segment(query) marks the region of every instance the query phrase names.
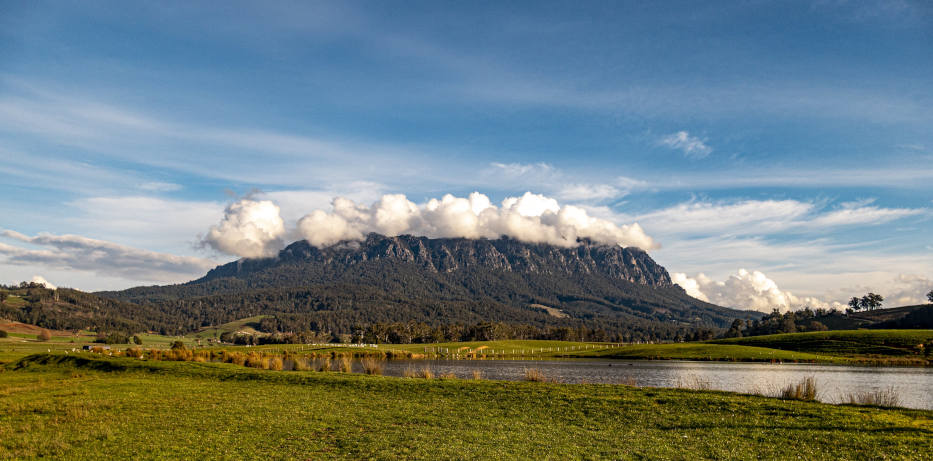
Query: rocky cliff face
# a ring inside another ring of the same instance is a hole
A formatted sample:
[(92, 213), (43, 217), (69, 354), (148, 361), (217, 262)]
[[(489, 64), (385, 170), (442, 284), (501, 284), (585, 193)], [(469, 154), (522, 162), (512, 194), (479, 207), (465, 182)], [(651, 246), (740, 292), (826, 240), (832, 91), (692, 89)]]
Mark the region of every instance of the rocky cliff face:
[(481, 270), (556, 276), (587, 275), (601, 275), (613, 280), (621, 280), (650, 287), (667, 288), (674, 286), (667, 271), (641, 249), (597, 244), (590, 241), (581, 241), (577, 247), (564, 248), (543, 244), (530, 244), (507, 238), (493, 240), (481, 239), (434, 239), (406, 235), (393, 237), (371, 234), (362, 242), (349, 242), (322, 249), (311, 246), (305, 241), (295, 242), (280, 252), (279, 257), (255, 260), (242, 260), (218, 267), (209, 272), (202, 281), (225, 277), (240, 277), (275, 265), (288, 264), (312, 264), (332, 268), (336, 270), (366, 262), (380, 261), (410, 263), (433, 273), (452, 273), (463, 271)]

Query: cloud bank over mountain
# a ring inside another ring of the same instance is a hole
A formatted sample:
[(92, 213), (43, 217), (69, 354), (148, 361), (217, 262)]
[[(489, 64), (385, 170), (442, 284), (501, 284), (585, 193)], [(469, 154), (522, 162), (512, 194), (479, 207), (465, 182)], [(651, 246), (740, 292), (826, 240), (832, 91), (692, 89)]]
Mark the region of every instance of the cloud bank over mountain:
[(739, 269), (736, 274), (729, 276), (725, 281), (714, 281), (702, 273), (692, 278), (683, 273), (671, 273), (672, 280), (683, 288), (690, 295), (696, 298), (722, 306), (769, 312), (775, 309), (782, 311), (795, 310), (805, 307), (818, 308), (844, 307), (836, 302), (827, 302), (811, 297), (799, 297), (788, 291), (781, 290), (776, 282), (758, 270), (750, 272), (745, 269)]
[(409, 234), (434, 238), (497, 238), (504, 235), (526, 242), (543, 243), (564, 247), (576, 246), (578, 238), (587, 238), (603, 244), (638, 247), (647, 250), (660, 247), (637, 223), (619, 225), (607, 220), (590, 216), (585, 209), (571, 205), (561, 205), (553, 198), (528, 192), (518, 197), (507, 197), (496, 207), (485, 194), (474, 192), (467, 197), (457, 197), (451, 194), (418, 205), (402, 194), (387, 194), (368, 206), (340, 196), (334, 199), (330, 210), (315, 209), (298, 220), (293, 231), (287, 232), (278, 207), (270, 201), (245, 198), (230, 205), (220, 223), (211, 227), (203, 242), (218, 251), (237, 256), (252, 258), (272, 255), (284, 246), (286, 236), (296, 239), (306, 239), (314, 246), (325, 247), (344, 240), (362, 240), (366, 234), (373, 232), (391, 236)]

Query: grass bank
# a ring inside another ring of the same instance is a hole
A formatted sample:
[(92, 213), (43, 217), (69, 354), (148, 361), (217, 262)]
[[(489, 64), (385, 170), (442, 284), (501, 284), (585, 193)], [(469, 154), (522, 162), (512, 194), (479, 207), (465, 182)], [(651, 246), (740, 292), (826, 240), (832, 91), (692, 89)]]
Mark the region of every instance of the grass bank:
[(304, 459), (466, 459), (581, 459), (698, 459), (801, 458), (810, 459), (925, 459), (933, 452), (933, 411), (828, 405), (718, 392), (641, 388), (622, 386), (392, 378), (334, 373), (264, 371), (224, 364), (145, 361), (70, 354), (42, 354), (5, 367), (0, 380), (0, 458), (87, 459), (91, 458)]
[(710, 342), (716, 344), (726, 344), (752, 346), (802, 352), (830, 354), (839, 356), (860, 357), (882, 356), (887, 357), (908, 357), (914, 355), (921, 355), (926, 351), (920, 345), (933, 341), (933, 330), (845, 330), (817, 332), (794, 333), (724, 339)]

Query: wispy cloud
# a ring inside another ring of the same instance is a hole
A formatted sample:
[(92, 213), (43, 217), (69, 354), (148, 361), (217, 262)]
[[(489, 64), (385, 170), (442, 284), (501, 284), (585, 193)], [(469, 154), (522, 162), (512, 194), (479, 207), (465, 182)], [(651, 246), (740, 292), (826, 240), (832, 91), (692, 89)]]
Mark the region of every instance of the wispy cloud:
[(686, 157), (696, 159), (701, 159), (710, 155), (714, 150), (701, 139), (691, 135), (686, 131), (680, 131), (663, 137), (658, 141), (660, 145), (682, 151)]
[(31, 237), (11, 230), (5, 230), (2, 234), (5, 238), (40, 247), (42, 249), (31, 249), (0, 243), (0, 256), (4, 263), (18, 265), (40, 265), (56, 269), (72, 269), (82, 271), (87, 271), (134, 280), (176, 281), (189, 279), (201, 275), (217, 263), (200, 258), (159, 253), (77, 235), (58, 235), (43, 233)]

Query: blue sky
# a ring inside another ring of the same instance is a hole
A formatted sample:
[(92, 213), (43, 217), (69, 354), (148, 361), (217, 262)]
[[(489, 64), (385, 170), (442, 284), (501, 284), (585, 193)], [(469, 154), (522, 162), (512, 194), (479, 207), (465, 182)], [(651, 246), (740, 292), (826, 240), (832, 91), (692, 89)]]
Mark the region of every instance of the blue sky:
[(929, 2), (898, 1), (734, 2), (333, 2), (223, 2), (0, 2), (0, 228), (0, 279), (9, 282), (41, 276), (56, 284), (92, 290), (188, 280), (212, 265), (237, 257), (202, 242), (209, 228), (225, 219), (225, 206), (243, 198), (273, 201), (290, 233), (299, 218), (343, 195), (367, 206), (385, 194), (404, 194), (417, 205), (449, 193), (462, 197), (477, 190), (497, 202), (529, 191), (586, 209), (590, 215), (621, 225), (637, 222), (662, 247), (650, 251), (658, 261), (712, 301), (748, 305), (839, 302), (870, 289), (902, 302), (917, 302), (933, 285), (933, 12)]

